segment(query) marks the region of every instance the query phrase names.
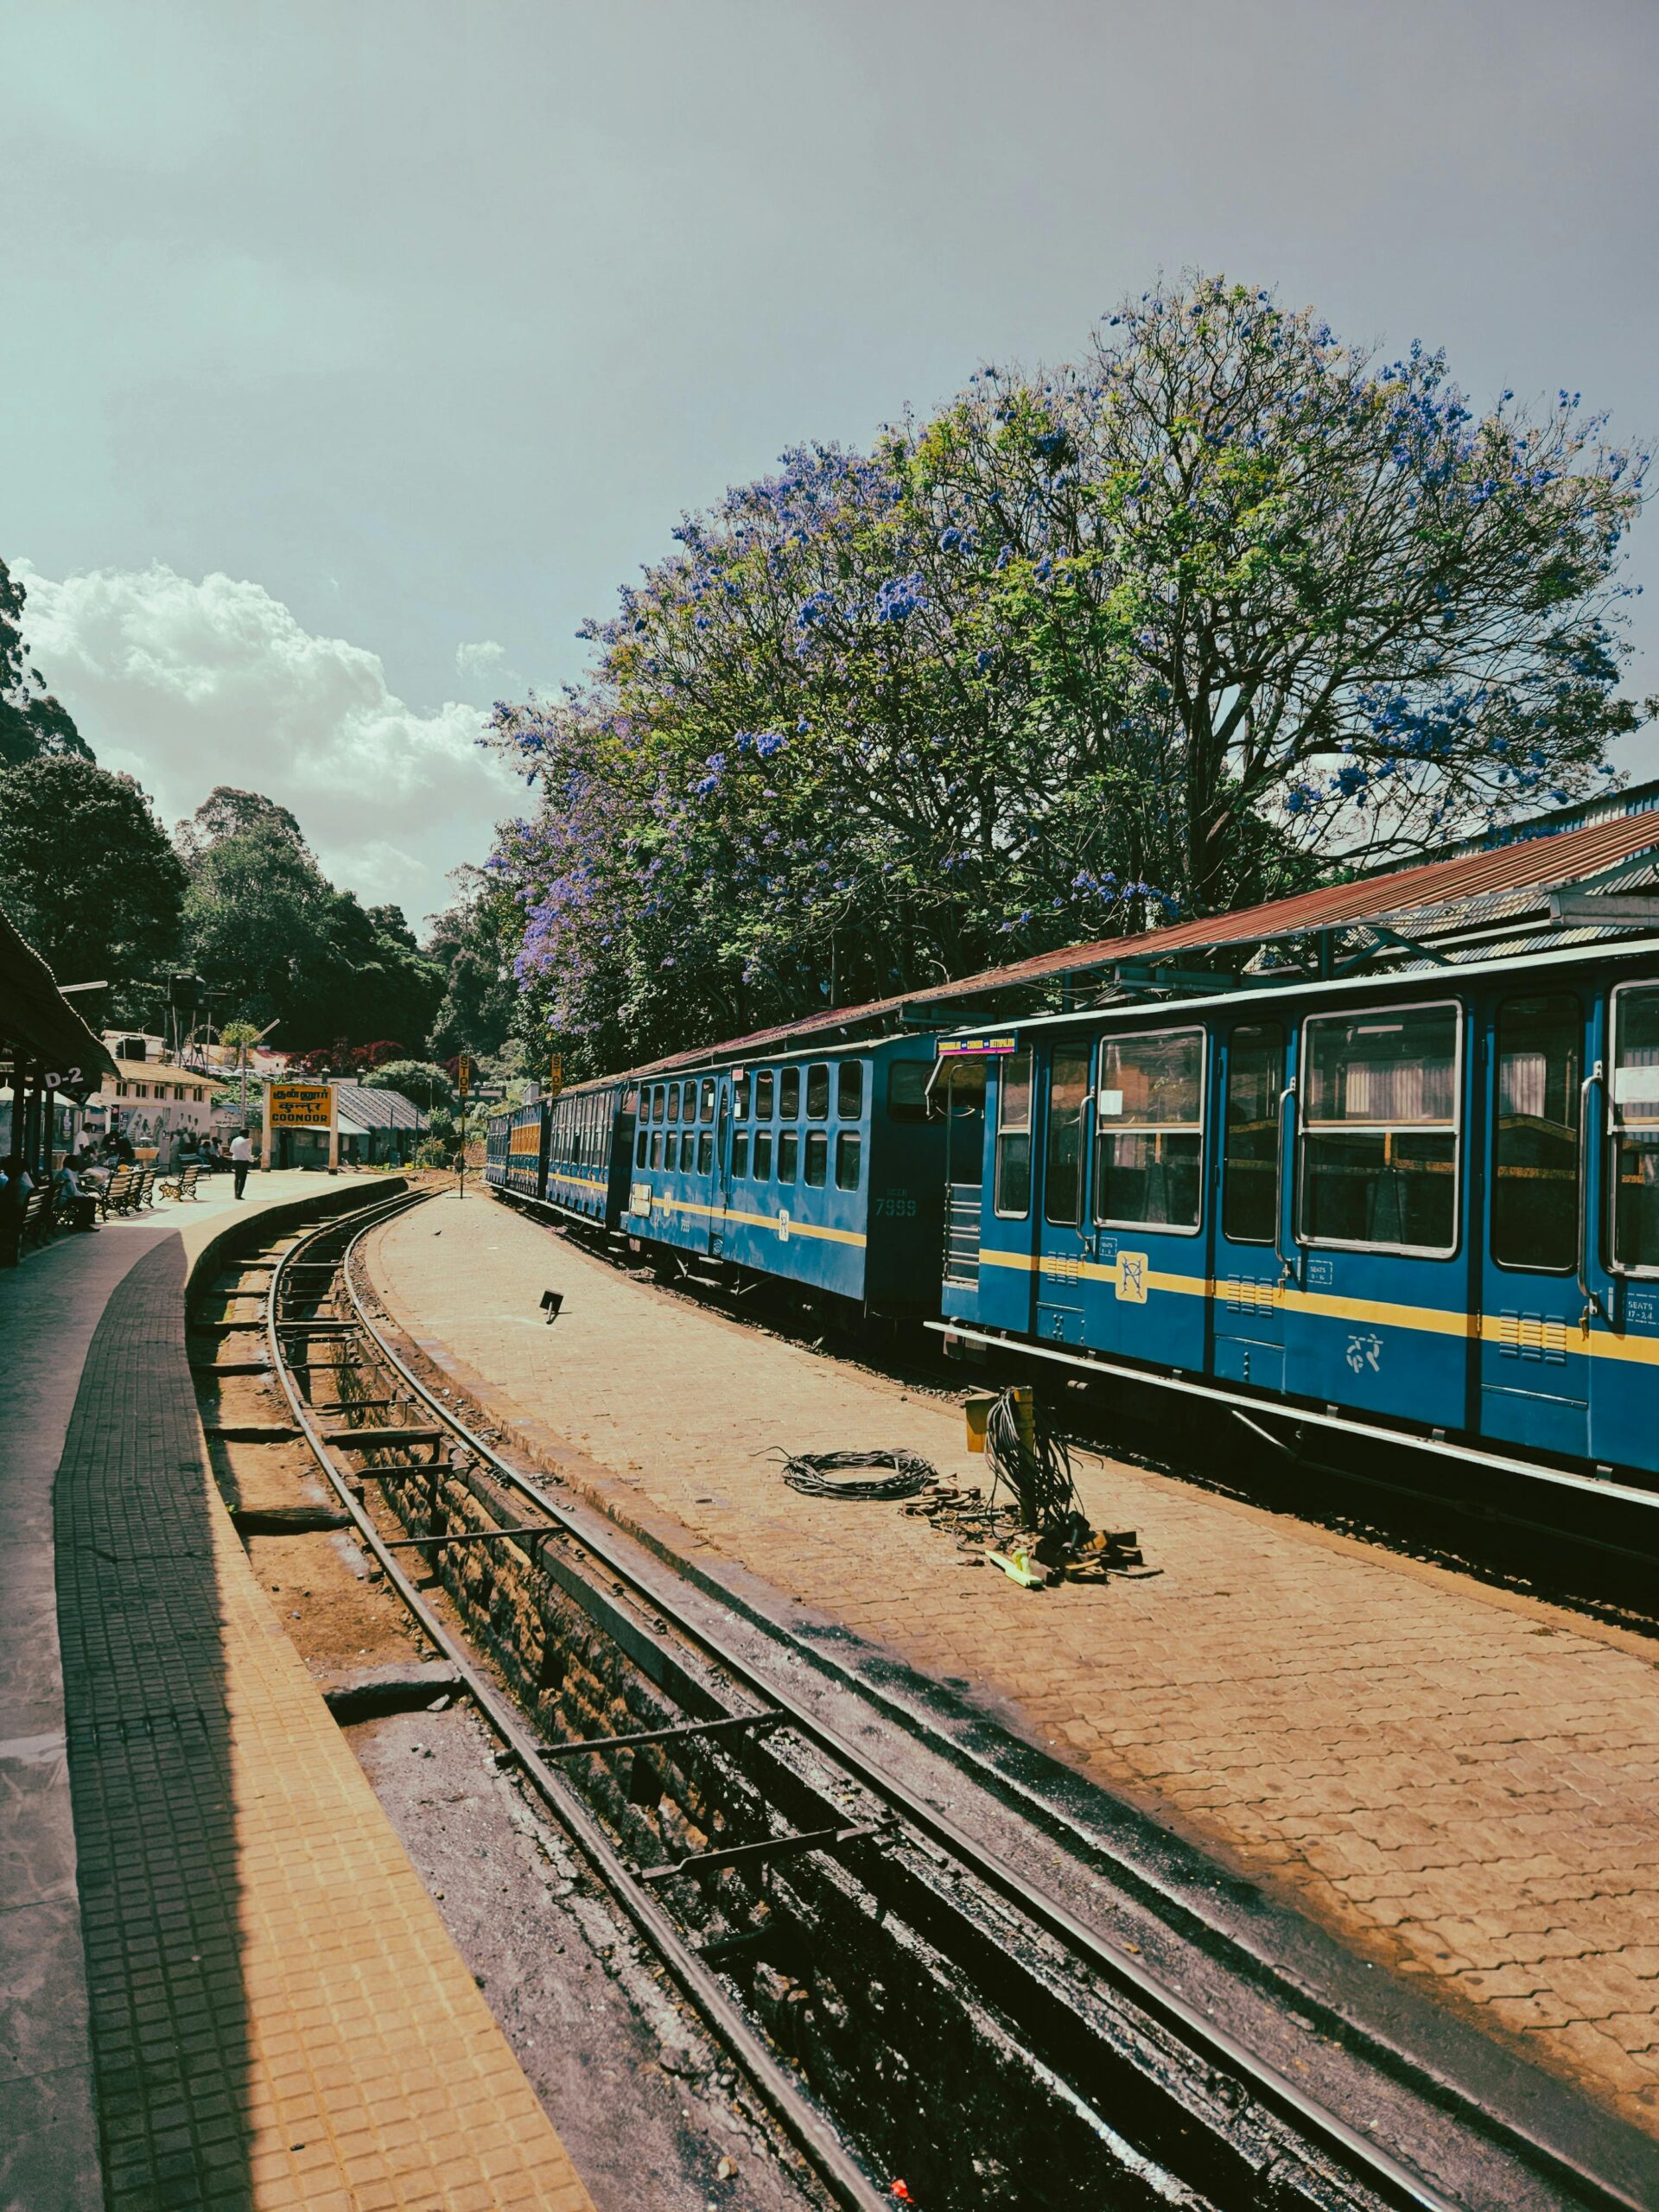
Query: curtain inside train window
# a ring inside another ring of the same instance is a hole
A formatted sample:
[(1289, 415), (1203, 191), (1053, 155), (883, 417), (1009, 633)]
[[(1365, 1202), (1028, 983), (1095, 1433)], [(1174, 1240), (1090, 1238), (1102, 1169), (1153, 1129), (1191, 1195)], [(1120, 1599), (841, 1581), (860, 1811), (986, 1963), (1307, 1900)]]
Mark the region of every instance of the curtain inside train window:
[(1496, 1046), (1497, 1090), (1493, 1151), (1492, 1253), (1499, 1266), (1569, 1274), (1577, 1264), (1580, 1197), (1580, 1096), (1583, 1015), (1577, 998), (1563, 994), (1507, 1001), (1498, 1009)]
[(1459, 1032), (1460, 1008), (1440, 1004), (1309, 1020), (1305, 1029), (1300, 1235), (1306, 1242), (1445, 1256), (1457, 1245)]

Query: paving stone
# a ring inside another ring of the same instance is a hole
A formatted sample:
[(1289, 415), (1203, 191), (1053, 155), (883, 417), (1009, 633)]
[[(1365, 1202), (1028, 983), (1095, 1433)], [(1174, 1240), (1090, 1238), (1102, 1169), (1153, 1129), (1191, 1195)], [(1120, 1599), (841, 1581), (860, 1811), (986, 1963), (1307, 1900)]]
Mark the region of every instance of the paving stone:
[[(1659, 1675), (1653, 1649), (1636, 1637), (1108, 1459), (1082, 1464), (1079, 1489), (1096, 1523), (1138, 1529), (1155, 1579), (1026, 1593), (997, 1574), (963, 1573), (948, 1541), (892, 1510), (782, 1495), (770, 1450), (909, 1446), (952, 1477), (983, 1482), (983, 1461), (966, 1456), (957, 1407), (662, 1294), (496, 1204), (443, 1198), (403, 1218), (374, 1240), (372, 1270), (395, 1317), (509, 1427), (566, 1458), (559, 1463), (619, 1517), (704, 1562), (723, 1559), (925, 1671), (969, 1680), (972, 1695), (1103, 1784), (1158, 1811), (1197, 1845), (1222, 1847), (1370, 1958), (1393, 1962), (1429, 1990), (1659, 2134), (1659, 2070), (1630, 2058), (1629, 2022), (1659, 2021), (1659, 1979), (1648, 1971), (1659, 1906), (1651, 1777), (1659, 1770)], [(1517, 1968), (1530, 1998), (1482, 1994), (1478, 1975)], [(546, 1287), (566, 1294), (556, 1332), (534, 1325)], [(1450, 1933), (1470, 1920), (1488, 1941), (1465, 1955)], [(1624, 1961), (1617, 1976), (1592, 1970), (1592, 1959)]]

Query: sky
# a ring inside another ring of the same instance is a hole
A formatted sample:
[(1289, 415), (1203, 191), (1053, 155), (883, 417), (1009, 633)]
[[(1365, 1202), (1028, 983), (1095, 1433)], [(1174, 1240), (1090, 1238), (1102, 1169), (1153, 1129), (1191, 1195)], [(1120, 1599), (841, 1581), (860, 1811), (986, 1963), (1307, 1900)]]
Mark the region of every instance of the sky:
[[(1629, 439), (1659, 436), (1657, 6), (1643, 0), (22, 0), (0, 3), (0, 553), (25, 582), (33, 656), (105, 764), (137, 773), (170, 824), (222, 782), (263, 791), (291, 808), (334, 880), (422, 919), (448, 902), (448, 870), (481, 859), (524, 790), (474, 740), (491, 699), (574, 680), (586, 664), (576, 627), (668, 546), (675, 521), (809, 436), (863, 443), (882, 421), (950, 397), (981, 363), (1066, 356), (1122, 295), (1193, 266), (1274, 288), (1353, 340), (1440, 346), (1473, 397), (1579, 390)], [(1637, 692), (1659, 690), (1659, 607), (1637, 601)], [(1630, 580), (1659, 582), (1659, 521), (1635, 532)], [(1624, 766), (1659, 774), (1651, 731), (1625, 742)]]

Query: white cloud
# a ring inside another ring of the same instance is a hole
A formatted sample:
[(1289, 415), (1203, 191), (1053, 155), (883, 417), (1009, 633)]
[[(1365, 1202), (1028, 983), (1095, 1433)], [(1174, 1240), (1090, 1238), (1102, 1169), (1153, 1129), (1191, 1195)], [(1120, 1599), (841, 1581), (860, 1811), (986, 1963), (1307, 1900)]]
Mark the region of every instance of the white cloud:
[(193, 811), (216, 783), (259, 791), (291, 809), (332, 879), (371, 900), (397, 900), (415, 921), (448, 903), (447, 869), (485, 856), (494, 822), (519, 805), (523, 786), (475, 742), (483, 721), (479, 707), (453, 701), (423, 715), (391, 693), (378, 655), (342, 639), (315, 636), (261, 586), (214, 573), (196, 582), (160, 565), (143, 571), (92, 571), (54, 582), (22, 559), (11, 565), (25, 589), (31, 658), (70, 710), (102, 764), (137, 775), (168, 824)]
[(505, 648), (494, 639), (473, 642), (464, 642), (457, 645), (454, 657), (457, 672), (464, 677), (480, 677), (486, 678), (505, 660)]

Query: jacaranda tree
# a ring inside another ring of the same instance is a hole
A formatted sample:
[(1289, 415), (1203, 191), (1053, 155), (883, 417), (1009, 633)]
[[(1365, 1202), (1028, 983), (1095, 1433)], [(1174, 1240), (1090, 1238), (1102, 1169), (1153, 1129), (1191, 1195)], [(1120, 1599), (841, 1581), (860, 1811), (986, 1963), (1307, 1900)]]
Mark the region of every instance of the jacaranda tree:
[(1618, 549), (1640, 504), (1647, 456), (1614, 447), (1572, 393), (1530, 411), (1507, 392), (1483, 414), (1459, 391), (1438, 353), (1377, 364), (1263, 293), (1203, 279), (1149, 294), (1108, 319), (1081, 363), (1037, 372), (987, 367), (933, 420), (892, 427), (868, 456), (811, 446), (676, 531), (678, 547), (594, 626), (592, 678), (558, 702), (499, 708), (494, 733), (538, 786), (537, 813), (507, 828), (494, 861), (527, 915), (520, 971), (556, 1027), (594, 1062), (614, 1064), (685, 1039), (928, 982), (1020, 952), (1273, 893), (1332, 859), (1402, 856), (1594, 784), (1611, 739), (1638, 719), (1615, 689), (1624, 658)]

